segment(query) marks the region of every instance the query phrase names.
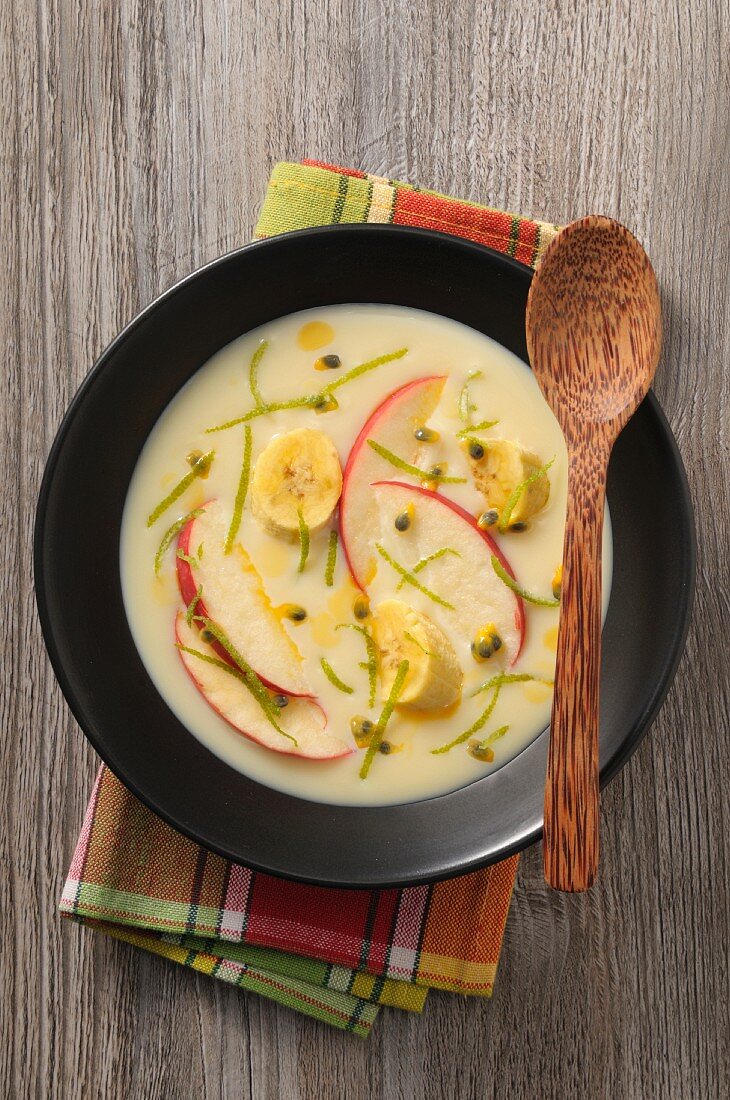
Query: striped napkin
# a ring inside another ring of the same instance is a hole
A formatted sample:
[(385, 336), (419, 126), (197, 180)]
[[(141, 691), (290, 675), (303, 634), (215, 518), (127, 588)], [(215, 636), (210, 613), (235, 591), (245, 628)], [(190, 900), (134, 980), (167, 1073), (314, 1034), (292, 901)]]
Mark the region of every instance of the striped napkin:
[[(227, 861), (182, 836), (140, 803), (106, 767), (100, 769), (59, 905), (62, 915), (173, 961), (270, 998), (327, 1023), (366, 1038), (381, 1005), (420, 1012), (429, 987), (488, 997), (492, 991), (518, 858), (443, 883), (399, 890), (350, 890), (316, 887), (277, 879)], [(307, 161), (300, 164), (281, 163), (274, 168), (255, 235), (259, 237), (335, 222), (389, 222), (427, 227), (467, 237), (533, 266), (556, 231), (554, 227), (353, 170)]]

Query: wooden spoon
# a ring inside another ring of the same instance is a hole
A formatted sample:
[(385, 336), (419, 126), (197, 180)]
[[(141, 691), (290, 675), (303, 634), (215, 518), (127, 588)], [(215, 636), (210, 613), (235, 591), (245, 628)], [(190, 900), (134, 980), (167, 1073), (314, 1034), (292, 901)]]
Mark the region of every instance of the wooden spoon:
[(597, 871), (599, 847), (598, 727), (601, 636), (601, 551), (607, 465), (614, 441), (649, 389), (657, 365), (661, 342), (661, 313), (656, 277), (644, 249), (626, 228), (606, 217), (588, 216), (565, 227), (548, 246), (533, 280), (528, 297), (526, 320), (528, 348), (533, 371), (565, 435), (569, 461), (567, 517), (564, 541), (560, 622), (544, 808), (544, 871), (550, 886), (565, 891), (583, 891), (592, 885)]

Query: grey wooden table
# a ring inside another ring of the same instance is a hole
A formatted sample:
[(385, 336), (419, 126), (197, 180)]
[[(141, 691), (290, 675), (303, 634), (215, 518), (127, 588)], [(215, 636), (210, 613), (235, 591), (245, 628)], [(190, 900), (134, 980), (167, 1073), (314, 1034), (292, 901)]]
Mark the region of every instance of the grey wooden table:
[[(201, 0), (8, 0), (0, 6), (0, 294), (3, 349), (3, 567), (4, 648), (0, 753), (0, 960), (0, 1095), (11, 1097), (432, 1098), (716, 1098), (730, 1090), (728, 656), (729, 201), (730, 23), (727, 0), (461, 2), (378, 0), (205, 3)], [(367, 1043), (57, 920), (56, 903), (97, 763), (62, 701), (40, 641), (31, 583), (31, 526), (42, 465), (63, 410), (101, 348), (139, 308), (189, 270), (248, 239), (273, 161), (309, 155), (349, 164), (557, 221), (600, 210), (627, 222), (649, 249), (661, 284), (666, 323), (665, 347), (656, 387), (684, 454), (696, 504), (700, 549), (697, 611), (680, 673), (652, 733), (603, 797), (603, 875), (589, 896), (568, 898), (545, 891), (538, 850), (523, 857), (494, 998), (488, 1003), (433, 994), (422, 1017), (385, 1011)]]

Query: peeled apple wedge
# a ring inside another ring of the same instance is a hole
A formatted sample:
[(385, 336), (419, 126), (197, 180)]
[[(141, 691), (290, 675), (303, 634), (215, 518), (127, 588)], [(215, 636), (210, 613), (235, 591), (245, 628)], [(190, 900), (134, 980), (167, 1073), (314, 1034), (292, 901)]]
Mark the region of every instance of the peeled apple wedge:
[(252, 740), (276, 752), (315, 759), (331, 759), (349, 754), (354, 748), (325, 730), (326, 719), (324, 713), (316, 703), (307, 698), (291, 698), (277, 717), (278, 726), (296, 740), (296, 744), (278, 732), (267, 718), (260, 705), (240, 680), (218, 664), (212, 663), (221, 659), (216, 651), (202, 640), (197, 630), (187, 624), (182, 611), (176, 619), (176, 640), (183, 663), (195, 685), (210, 706), (236, 730)]
[(343, 549), (354, 581), (361, 588), (366, 587), (374, 573), (377, 563), (373, 545), (374, 535), (379, 527), (379, 515), (371, 487), (373, 482), (393, 477), (397, 471), (368, 445), (368, 438), (373, 440), (408, 462), (415, 464), (428, 447), (417, 440), (414, 433), (417, 428), (423, 427), (438, 405), (446, 380), (444, 376), (427, 376), (408, 383), (392, 393), (377, 407), (365, 423), (353, 445), (345, 467), (340, 512), (340, 529)]
[(312, 535), (322, 529), (328, 522), (338, 502), (342, 488), (342, 474), (338, 455), (332, 440), (324, 433), (315, 429), (304, 428), (290, 431), (274, 437), (263, 450), (256, 461), (250, 488), (250, 497), (252, 513), (264, 530), (276, 537), (293, 541), (299, 538), (299, 512)]
[(409, 669), (397, 705), (416, 710), (434, 710), (452, 706), (460, 697), (463, 674), (452, 644), (443, 632), (428, 616), (413, 609), (401, 600), (387, 599), (374, 608), (372, 631), (378, 654), (378, 667), (381, 695), (384, 700), (388, 698), (401, 660), (408, 659)]
[[(197, 615), (208, 618), (220, 627), (238, 651), (266, 684), (288, 695), (309, 696), (313, 693), (304, 674), (301, 654), (285, 630), (265, 591), (262, 581), (249, 556), (238, 542), (228, 555), (223, 550), (229, 519), (219, 501), (213, 500), (203, 505), (204, 513), (190, 522), (179, 532), (178, 547), (188, 559), (195, 556), (202, 545), (203, 555), (194, 565), (184, 558), (177, 557), (178, 586), (184, 604), (188, 607), (201, 586), (202, 593), (195, 610)], [(217, 642), (212, 646), (225, 661), (231, 660)]]
[[(484, 454), (480, 459), (469, 458), (475, 486), (483, 495), (489, 508), (496, 509), (500, 514), (516, 487), (522, 483), (538, 470), (542, 464), (539, 458), (510, 440), (498, 439), (483, 442)], [(545, 474), (538, 478), (522, 492), (511, 514), (510, 524), (526, 521), (545, 506), (549, 498), (550, 484), (549, 477)]]

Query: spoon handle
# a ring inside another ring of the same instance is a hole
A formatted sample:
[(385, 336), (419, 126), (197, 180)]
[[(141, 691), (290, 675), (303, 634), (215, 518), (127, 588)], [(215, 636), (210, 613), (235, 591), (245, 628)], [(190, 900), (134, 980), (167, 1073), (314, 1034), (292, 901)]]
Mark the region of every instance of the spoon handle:
[(544, 876), (551, 887), (565, 891), (584, 891), (592, 885), (597, 871), (599, 854), (598, 739), (602, 601), (602, 537), (607, 457), (589, 441), (570, 453), (567, 517), (563, 553), (560, 620), (544, 807)]

